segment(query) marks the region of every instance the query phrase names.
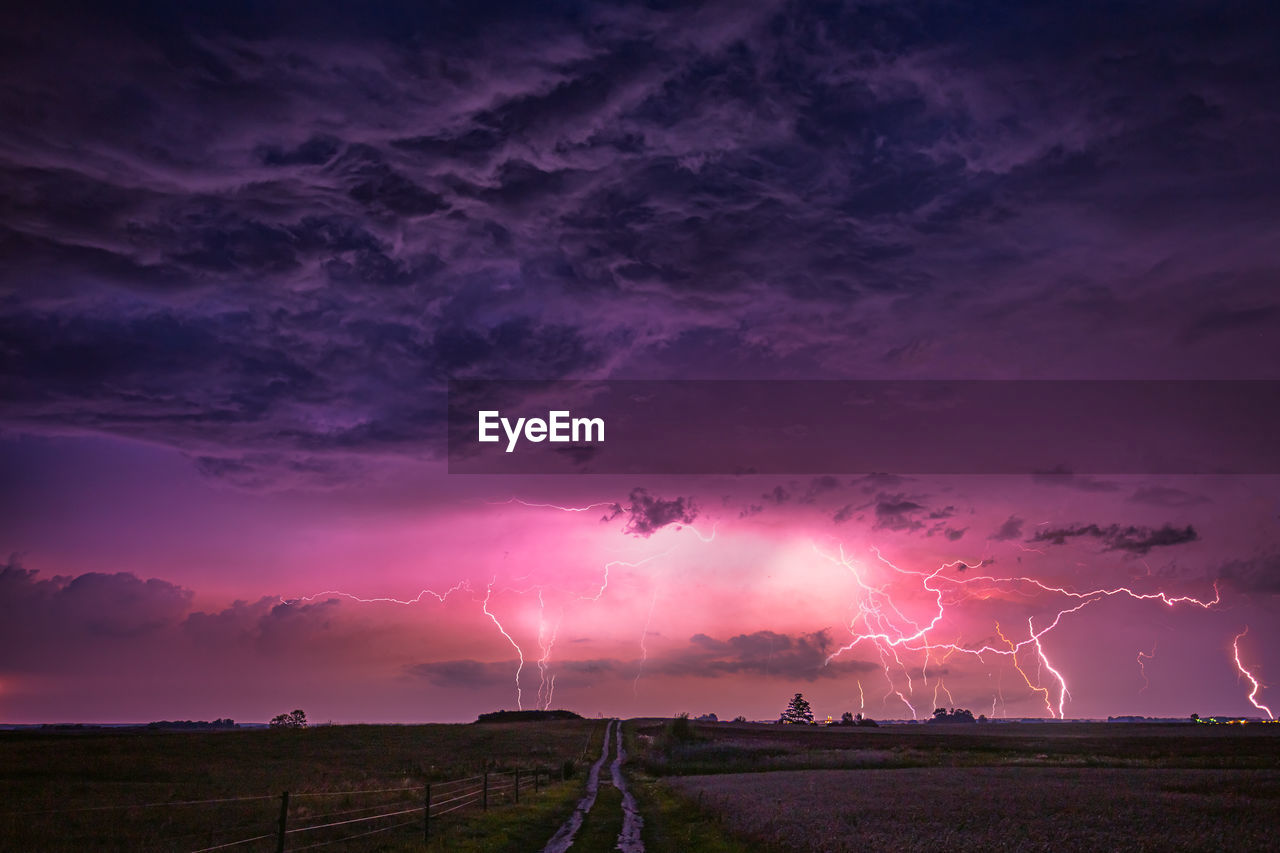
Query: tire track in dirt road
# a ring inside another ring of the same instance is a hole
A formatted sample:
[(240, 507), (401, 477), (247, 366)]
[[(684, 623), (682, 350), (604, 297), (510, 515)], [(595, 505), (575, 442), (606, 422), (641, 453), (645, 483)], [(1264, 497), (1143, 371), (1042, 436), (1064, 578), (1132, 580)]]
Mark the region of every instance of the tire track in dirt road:
[(591, 767), (587, 779), (586, 792), (577, 805), (573, 813), (557, 831), (543, 849), (542, 853), (566, 853), (572, 845), (575, 836), (587, 814), (595, 804), (599, 785), (600, 772), (610, 752), (611, 736), (618, 721), (613, 719), (607, 725), (605, 735), (603, 739), (601, 755)]
[(641, 833), (643, 823), (636, 801), (627, 786), (622, 767), (626, 754), (623, 744), (620, 720), (610, 720), (606, 730), (600, 757), (592, 766), (587, 779), (586, 792), (571, 815), (559, 829), (543, 849), (543, 853), (566, 853), (573, 847), (574, 839), (586, 816), (595, 804), (600, 784), (600, 771), (612, 751), (614, 758), (610, 766), (611, 781), (621, 794), (622, 828), (614, 849), (623, 853), (645, 853)]
[(643, 824), (636, 801), (627, 786), (622, 771), (622, 765), (626, 757), (622, 736), (621, 725), (616, 726), (616, 755), (611, 767), (612, 784), (620, 791), (622, 797), (623, 825), (615, 849), (624, 853), (644, 853), (644, 846), (641, 837), (641, 831)]

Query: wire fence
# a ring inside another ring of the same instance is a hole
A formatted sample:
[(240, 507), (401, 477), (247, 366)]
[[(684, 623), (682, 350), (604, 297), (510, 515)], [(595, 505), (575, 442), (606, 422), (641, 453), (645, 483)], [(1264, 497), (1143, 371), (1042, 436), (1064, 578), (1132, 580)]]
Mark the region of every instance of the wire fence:
[[(220, 810), (210, 817), (214, 828), (169, 837), (160, 842), (162, 849), (202, 853), (218, 851), (298, 851), (330, 846), (417, 826), (423, 843), (430, 841), (435, 819), (470, 808), (486, 811), (492, 807), (520, 802), (521, 797), (538, 792), (554, 779), (546, 768), (486, 771), (478, 775), (418, 785), (337, 791), (285, 792), (278, 795), (243, 796), (133, 803), (0, 813), (18, 819), (30, 816), (189, 807)], [(253, 803), (276, 803), (268, 815), (251, 815), (257, 808), (238, 808)], [(235, 816), (224, 814), (228, 806), (235, 806)]]
[[(278, 852), (307, 850), (356, 840), (378, 834), (418, 827), (424, 844), (430, 841), (433, 820), (469, 807), (486, 811), (492, 806), (519, 802), (522, 794), (537, 793), (552, 777), (548, 771), (536, 768), (529, 770), (492, 771), (469, 777), (406, 787), (329, 792), (282, 793), (279, 797), (257, 798), (279, 800), (279, 811), (274, 831), (257, 833), (238, 839), (194, 849), (189, 853), (210, 853), (221, 850), (230, 850), (273, 840)], [(401, 800), (315, 813), (298, 813), (298, 801), (312, 798), (373, 796), (399, 793)], [(410, 791), (422, 795), (418, 805), (401, 807)]]

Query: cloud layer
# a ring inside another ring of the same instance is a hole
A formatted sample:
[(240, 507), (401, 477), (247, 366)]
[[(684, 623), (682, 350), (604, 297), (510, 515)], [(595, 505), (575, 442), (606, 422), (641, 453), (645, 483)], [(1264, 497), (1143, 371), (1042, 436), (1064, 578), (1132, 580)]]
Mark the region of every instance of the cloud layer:
[(341, 478), (347, 456), (416, 453), (436, 445), (445, 377), (921, 375), (1094, 377), (1123, 362), (1138, 376), (1274, 376), (1275, 338), (1261, 333), (1274, 312), (1277, 163), (1271, 154), (1280, 72), (1261, 24), (1195, 4), (1165, 4), (1154, 27), (1148, 9), (1122, 4), (1103, 17), (1070, 15), (1058, 4), (995, 5), (985, 12), (917, 1), (892, 5), (714, 4), (690, 10), (627, 4), (425, 12), (406, 2), (375, 12), (319, 3), (300, 15), (236, 15), (203, 3), (122, 13), (10, 11), (0, 111), (0, 246), (0, 380), (8, 424), (33, 431), (100, 430), (159, 441), (188, 451), (207, 473), (252, 486), (280, 478)]

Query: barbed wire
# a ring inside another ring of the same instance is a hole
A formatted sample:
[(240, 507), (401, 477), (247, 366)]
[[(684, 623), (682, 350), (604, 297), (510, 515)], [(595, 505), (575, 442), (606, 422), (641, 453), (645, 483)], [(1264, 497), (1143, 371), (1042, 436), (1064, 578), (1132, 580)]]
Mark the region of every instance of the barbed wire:
[(202, 848), (191, 853), (208, 853), (208, 851), (216, 851), (257, 841), (276, 837), (277, 833), (267, 833), (255, 837)]
[(297, 847), (290, 849), (293, 851), (301, 851), (357, 839), (378, 833), (389, 831), (406, 827), (418, 825), (418, 821), (413, 820), (386, 827), (377, 828), (353, 835), (347, 836), (337, 839), (309, 844), (301, 847)]

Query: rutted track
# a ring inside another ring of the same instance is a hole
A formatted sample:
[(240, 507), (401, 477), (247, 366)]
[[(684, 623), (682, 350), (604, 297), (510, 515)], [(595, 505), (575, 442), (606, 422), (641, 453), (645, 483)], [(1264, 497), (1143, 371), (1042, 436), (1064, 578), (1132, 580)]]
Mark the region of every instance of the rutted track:
[(585, 795), (578, 803), (573, 813), (558, 830), (543, 849), (543, 853), (566, 853), (572, 845), (574, 838), (586, 815), (595, 804), (598, 790), (600, 772), (610, 752), (610, 737), (618, 720), (610, 720), (603, 739), (601, 756), (591, 766), (588, 776)]
[(641, 831), (643, 824), (636, 801), (627, 787), (622, 771), (622, 764), (626, 756), (623, 743), (620, 723), (616, 728), (616, 755), (611, 767), (612, 782), (622, 795), (623, 824), (615, 849), (625, 853), (644, 853), (644, 846), (641, 837)]
[(606, 729), (601, 754), (589, 771), (585, 793), (572, 814), (559, 829), (543, 849), (543, 853), (566, 853), (572, 848), (575, 837), (587, 815), (595, 805), (600, 783), (600, 772), (613, 747), (614, 759), (610, 766), (611, 781), (621, 794), (621, 806), (623, 814), (622, 827), (614, 849), (626, 853), (644, 853), (644, 846), (641, 837), (643, 822), (635, 800), (628, 788), (622, 770), (622, 765), (626, 755), (623, 745), (620, 721), (615, 719), (610, 721)]

